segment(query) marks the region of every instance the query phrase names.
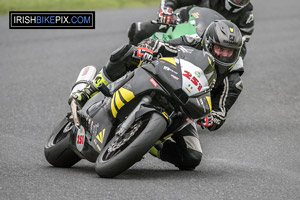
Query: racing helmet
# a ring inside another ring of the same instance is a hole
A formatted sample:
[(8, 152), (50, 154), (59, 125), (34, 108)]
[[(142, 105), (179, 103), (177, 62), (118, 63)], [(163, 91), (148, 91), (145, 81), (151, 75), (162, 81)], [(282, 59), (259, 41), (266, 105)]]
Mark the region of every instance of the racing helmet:
[(207, 51), (214, 57), (215, 61), (215, 65), (216, 69), (219, 74), (223, 74), (224, 73), (232, 68), (239, 58), (240, 53), (243, 42), (242, 41), (242, 35), (239, 29), (236, 25), (231, 22), (227, 20), (215, 20), (208, 26), (203, 35), (202, 40), (202, 44), (203, 49)]
[(235, 13), (239, 11), (245, 7), (250, 3), (250, 0), (225, 0), (225, 8), (229, 11)]

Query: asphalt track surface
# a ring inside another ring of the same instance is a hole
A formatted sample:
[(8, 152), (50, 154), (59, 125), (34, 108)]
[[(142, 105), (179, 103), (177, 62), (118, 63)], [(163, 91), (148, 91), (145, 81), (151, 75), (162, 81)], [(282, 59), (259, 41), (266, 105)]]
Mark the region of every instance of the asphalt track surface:
[(83, 160), (70, 169), (61, 169), (50, 166), (44, 158), (43, 147), (52, 130), (68, 110), (67, 99), (72, 85), (82, 67), (89, 65), (103, 66), (112, 51), (127, 41), (127, 27), (134, 21), (151, 19), (155, 17), (156, 8), (96, 11), (96, 30), (8, 30), (8, 16), (0, 16), (0, 162), (0, 199), (142, 199), (270, 199), (274, 200), (291, 199), (300, 199), (300, 85), (299, 47), (300, 23), (300, 2), (296, 0), (283, 1), (277, 0), (256, 1), (252, 1), (255, 7), (255, 31), (248, 47), (248, 53), (245, 60), (244, 89), (239, 99), (230, 111), (227, 121), (219, 131), (211, 132), (199, 130), (204, 155), (201, 164), (193, 171), (179, 171), (172, 165), (148, 156), (121, 175), (113, 179), (100, 179), (94, 171), (94, 164)]

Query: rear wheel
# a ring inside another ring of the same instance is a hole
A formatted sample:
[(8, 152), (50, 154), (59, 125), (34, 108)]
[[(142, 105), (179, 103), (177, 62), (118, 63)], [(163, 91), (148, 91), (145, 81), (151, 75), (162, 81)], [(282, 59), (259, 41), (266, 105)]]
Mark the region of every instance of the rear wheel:
[(69, 147), (70, 133), (72, 130), (73, 124), (70, 122), (68, 122), (67, 118), (64, 118), (56, 127), (45, 145), (44, 149), (44, 153), (47, 161), (52, 165), (56, 167), (70, 167), (77, 163), (77, 162), (81, 160), (81, 158), (77, 156), (73, 150)]
[(143, 117), (135, 122), (131, 127), (124, 135), (120, 136), (114, 136), (101, 152), (97, 159), (96, 164), (96, 171), (99, 176), (105, 178), (110, 178), (114, 177), (118, 175), (133, 165), (133, 164), (142, 159), (142, 158), (155, 143), (160, 137), (164, 132), (167, 126), (167, 122), (160, 114), (156, 113), (151, 114)]

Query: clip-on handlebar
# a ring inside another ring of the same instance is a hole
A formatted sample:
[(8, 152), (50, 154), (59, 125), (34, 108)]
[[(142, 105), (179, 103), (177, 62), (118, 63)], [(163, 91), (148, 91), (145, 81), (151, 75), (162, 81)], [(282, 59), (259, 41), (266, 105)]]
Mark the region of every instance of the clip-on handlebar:
[(174, 15), (174, 17), (172, 21), (170, 22), (172, 23), (167, 23), (161, 22), (163, 21), (159, 18), (155, 20), (151, 20), (152, 25), (153, 24), (164, 25), (172, 27), (174, 27), (180, 23), (181, 23), (181, 19), (179, 15), (179, 13), (175, 13), (171, 15)]

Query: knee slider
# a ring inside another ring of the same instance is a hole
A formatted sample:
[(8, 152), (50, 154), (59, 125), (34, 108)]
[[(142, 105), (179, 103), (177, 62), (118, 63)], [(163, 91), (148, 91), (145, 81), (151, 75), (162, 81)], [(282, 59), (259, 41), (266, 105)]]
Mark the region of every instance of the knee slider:
[(130, 44), (136, 45), (142, 41), (143, 40), (149, 37), (153, 34), (158, 31), (160, 32), (164, 32), (167, 30), (165, 29), (160, 29), (160, 25), (156, 24), (153, 24), (149, 21), (145, 21), (147, 22), (141, 22), (133, 23), (130, 27), (128, 31), (128, 36)]
[(190, 149), (186, 149), (188, 150), (183, 154), (183, 162), (181, 166), (177, 166), (182, 170), (192, 170), (196, 168), (200, 163), (202, 158), (202, 154), (201, 152)]
[(138, 41), (137, 43), (136, 39), (137, 23), (132, 23), (128, 31), (128, 35), (129, 41), (130, 44), (137, 45)]
[(116, 62), (124, 60), (128, 55), (129, 50), (133, 47), (132, 46), (131, 44), (126, 44), (112, 52), (110, 59), (111, 62)]
[(129, 43), (137, 46), (139, 42), (140, 42), (148, 36), (148, 34), (145, 38), (145, 34), (147, 34), (148, 33), (144, 31), (144, 27), (143, 23), (139, 22), (135, 23), (132, 23), (128, 31), (128, 33)]
[(106, 75), (110, 80), (114, 81), (126, 74), (130, 68), (132, 60), (132, 56), (134, 52), (134, 46), (130, 45), (132, 44), (126, 44), (128, 45), (124, 45), (118, 49), (114, 51), (111, 55), (110, 59), (107, 63), (105, 68), (104, 69), (104, 75)]

